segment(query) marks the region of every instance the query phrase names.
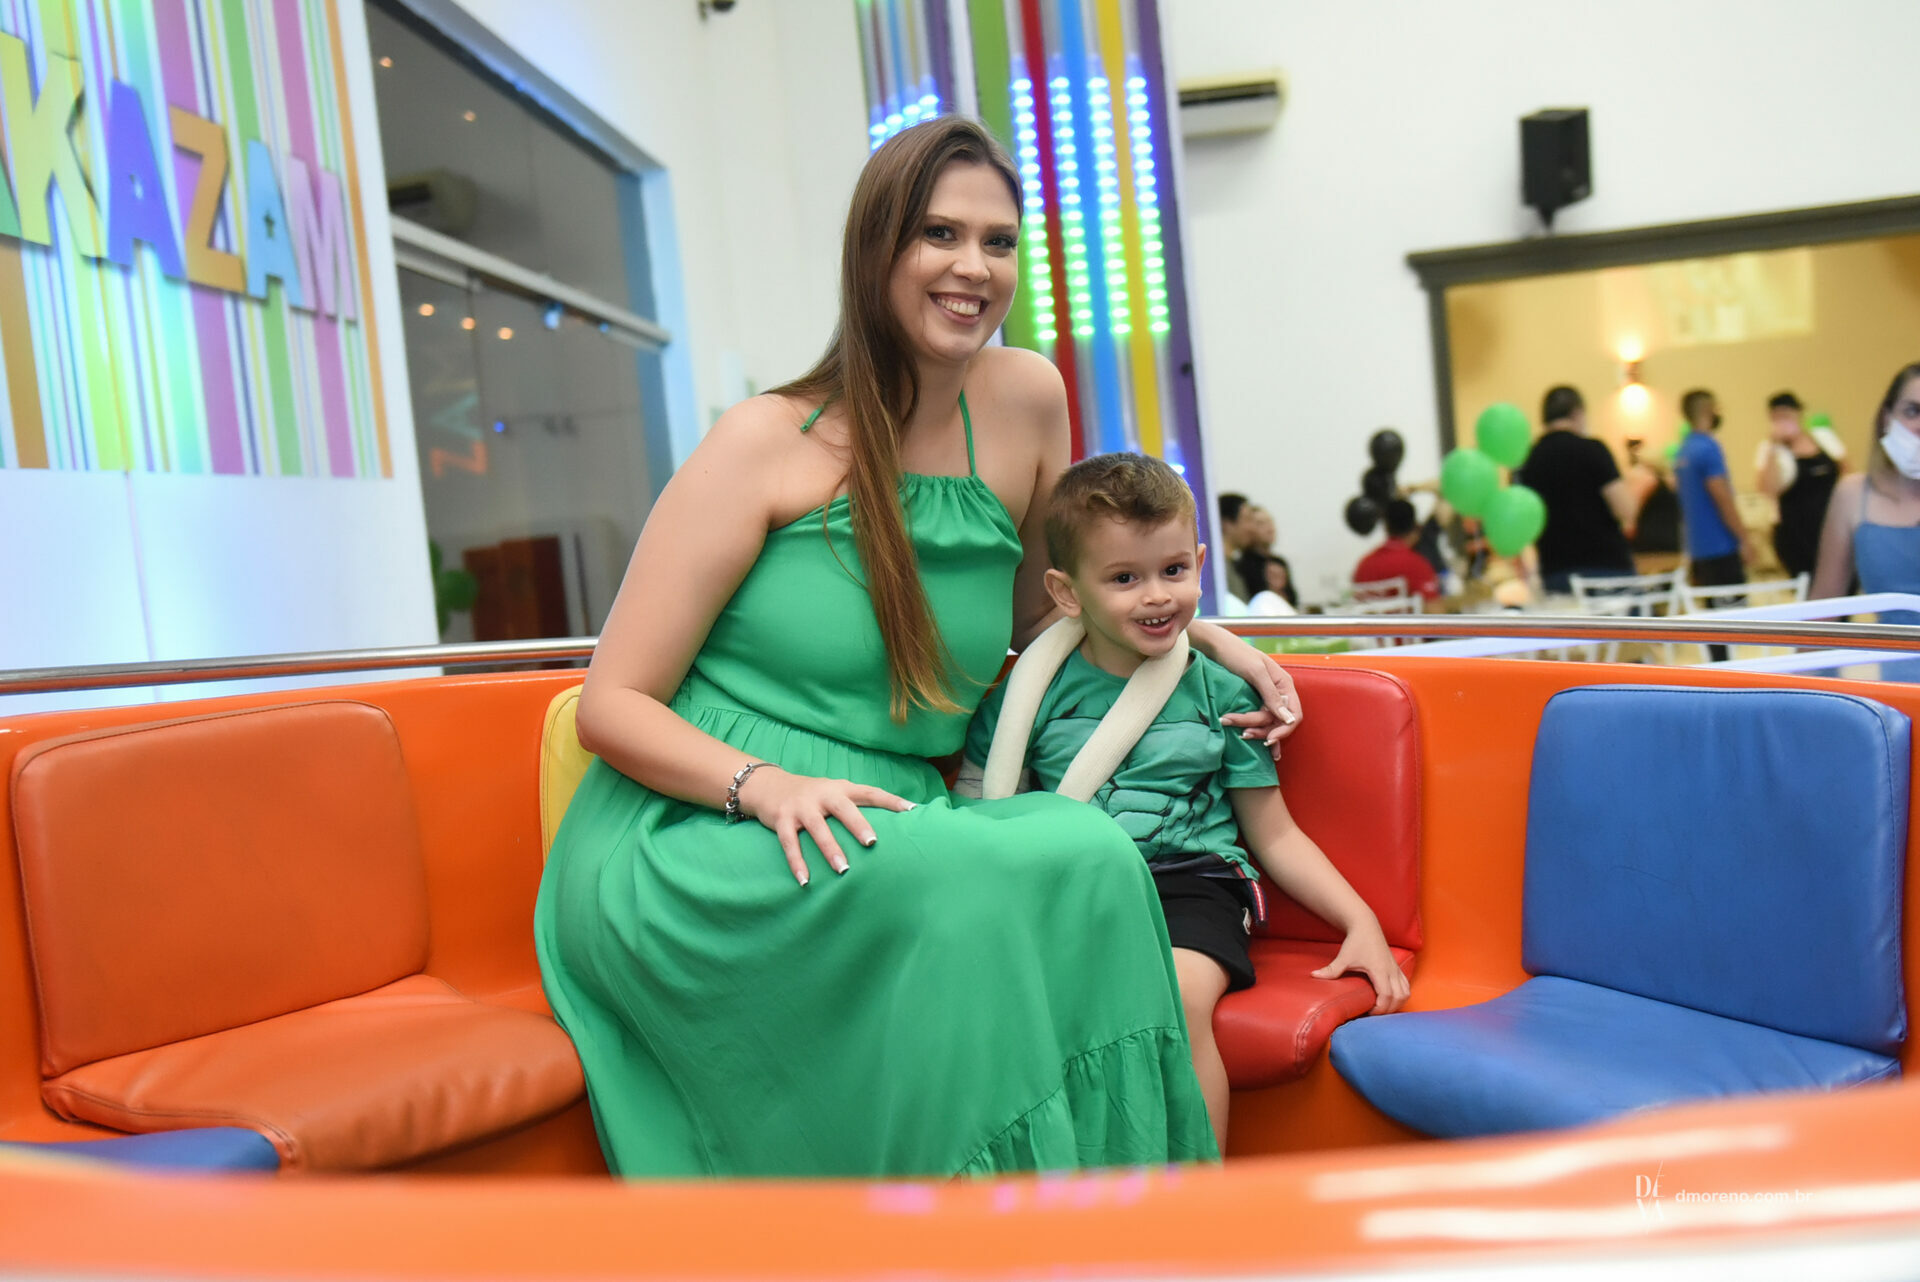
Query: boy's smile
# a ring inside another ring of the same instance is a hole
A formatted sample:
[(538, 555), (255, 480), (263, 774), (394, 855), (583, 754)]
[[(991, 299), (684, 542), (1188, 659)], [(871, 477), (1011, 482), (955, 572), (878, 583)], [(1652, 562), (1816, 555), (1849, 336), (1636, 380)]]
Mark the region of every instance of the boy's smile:
[(1192, 517), (1181, 517), (1152, 528), (1117, 519), (1100, 520), (1086, 530), (1079, 546), (1078, 564), (1071, 574), (1051, 569), (1046, 576), (1050, 592), (1068, 615), (1080, 619), (1088, 632), (1081, 652), (1092, 664), (1116, 675), (1130, 676), (1143, 660), (1168, 653), (1196, 614), (1201, 588), (1199, 573), (1206, 549), (1197, 545)]

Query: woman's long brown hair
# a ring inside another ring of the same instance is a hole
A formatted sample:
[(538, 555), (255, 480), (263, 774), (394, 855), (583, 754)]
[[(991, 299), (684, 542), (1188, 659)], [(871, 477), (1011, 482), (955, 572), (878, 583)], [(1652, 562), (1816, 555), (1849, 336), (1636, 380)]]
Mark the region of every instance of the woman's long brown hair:
[(827, 350), (813, 369), (773, 393), (843, 405), (849, 422), (849, 491), (854, 541), (888, 659), (892, 718), (902, 723), (913, 706), (940, 712), (956, 712), (950, 656), (934, 621), (899, 498), (901, 433), (918, 405), (919, 381), (910, 345), (889, 300), (893, 267), (922, 233), (934, 183), (949, 164), (988, 164), (1005, 179), (1017, 210), (1021, 202), (1017, 171), (1001, 146), (978, 124), (962, 117), (946, 116), (902, 131), (880, 147), (864, 167), (853, 194), (843, 240), (840, 318)]

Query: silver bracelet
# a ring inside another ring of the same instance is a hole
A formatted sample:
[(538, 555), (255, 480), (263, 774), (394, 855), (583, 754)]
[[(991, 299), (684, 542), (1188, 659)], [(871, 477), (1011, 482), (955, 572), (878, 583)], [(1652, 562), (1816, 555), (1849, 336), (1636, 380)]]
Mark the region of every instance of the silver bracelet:
[(727, 789), (723, 813), (727, 823), (738, 823), (744, 816), (740, 806), (739, 789), (754, 771), (764, 766), (773, 766), (774, 762), (752, 761), (734, 774)]

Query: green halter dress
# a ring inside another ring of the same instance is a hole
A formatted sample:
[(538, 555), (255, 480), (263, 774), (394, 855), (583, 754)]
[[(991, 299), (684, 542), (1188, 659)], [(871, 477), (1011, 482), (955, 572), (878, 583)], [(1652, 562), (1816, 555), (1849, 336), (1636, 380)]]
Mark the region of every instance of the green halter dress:
[(597, 760), (573, 799), (546, 866), (534, 923), (546, 994), (583, 1060), (595, 1123), (611, 1169), (626, 1176), (939, 1176), (1214, 1158), (1216, 1150), (1195, 1078), (1164, 927), (1150, 873), (1125, 833), (1097, 808), (1047, 793), (956, 806), (928, 758), (958, 750), (972, 709), (1004, 661), (1021, 543), (1006, 507), (978, 476), (968, 420), (969, 476), (903, 475), (900, 490), (928, 599), (956, 664), (961, 711), (890, 720), (886, 658), (854, 546), (846, 497), (768, 533), (761, 555), (714, 623), (671, 707), (713, 737), (792, 772), (872, 783), (917, 803), (910, 812), (866, 810), (879, 841), (867, 850), (834, 824), (852, 870), (837, 877), (803, 833), (811, 884), (796, 884), (771, 830), (653, 792)]

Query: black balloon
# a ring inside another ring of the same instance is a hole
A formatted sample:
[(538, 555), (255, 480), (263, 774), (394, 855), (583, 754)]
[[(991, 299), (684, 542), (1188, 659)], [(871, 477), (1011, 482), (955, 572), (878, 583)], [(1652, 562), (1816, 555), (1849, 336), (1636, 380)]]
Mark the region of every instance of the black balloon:
[(1405, 449), (1404, 440), (1398, 432), (1391, 428), (1383, 428), (1373, 433), (1368, 446), (1369, 454), (1375, 466), (1391, 475), (1403, 461)]
[(1382, 508), (1396, 496), (1396, 487), (1392, 470), (1376, 467), (1364, 473), (1360, 483), (1363, 495)]
[(1346, 506), (1344, 515), (1347, 526), (1357, 535), (1366, 536), (1372, 532), (1380, 520), (1382, 513), (1381, 505), (1367, 496), (1355, 496)]

